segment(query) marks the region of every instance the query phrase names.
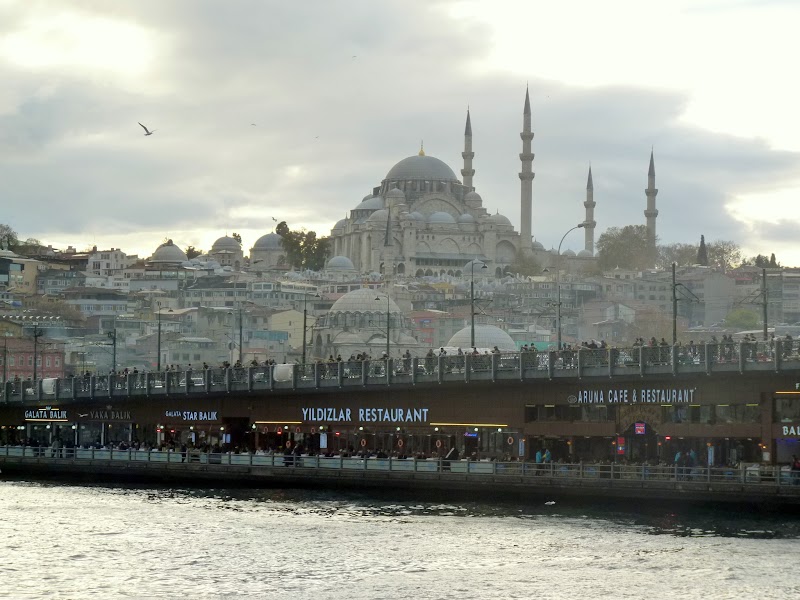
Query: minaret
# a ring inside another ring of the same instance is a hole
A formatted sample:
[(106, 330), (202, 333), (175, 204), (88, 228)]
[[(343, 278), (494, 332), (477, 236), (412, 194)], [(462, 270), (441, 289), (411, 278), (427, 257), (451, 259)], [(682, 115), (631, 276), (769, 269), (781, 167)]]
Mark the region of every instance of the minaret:
[(464, 167), (461, 171), (463, 179), (463, 185), (468, 188), (473, 188), (473, 178), (475, 171), (472, 167), (472, 161), (474, 157), (474, 153), (472, 150), (472, 132), (471, 127), (470, 112), (468, 107), (466, 121), (464, 150), (462, 153), (462, 157), (464, 161)]
[(394, 247), (392, 230), (391, 225), (391, 207), (387, 207), (387, 219), (384, 237), (383, 252), (384, 277), (387, 282), (387, 290), (388, 288), (388, 281), (394, 272)]
[(520, 156), (522, 169), (519, 175), (521, 182), (521, 222), (520, 227), (521, 249), (531, 249), (532, 241), (532, 181), (534, 177), (532, 166), (534, 155), (531, 151), (531, 142), (534, 136), (531, 130), (531, 114), (528, 90), (526, 86), (526, 92), (524, 108), (523, 130), (520, 135), (523, 142), (523, 150)]
[(593, 184), (591, 167), (590, 165), (586, 191), (586, 200), (584, 204), (586, 210), (584, 222), (585, 236), (585, 250), (594, 255), (594, 232), (596, 224), (594, 220), (594, 208), (596, 204), (593, 199)]
[(656, 219), (658, 215), (658, 211), (656, 208), (656, 198), (658, 191), (655, 187), (655, 175), (653, 150), (651, 150), (650, 160), (648, 174), (648, 186), (645, 191), (647, 199), (647, 207), (644, 213), (646, 219), (646, 223), (649, 245), (651, 249), (655, 249), (656, 243)]

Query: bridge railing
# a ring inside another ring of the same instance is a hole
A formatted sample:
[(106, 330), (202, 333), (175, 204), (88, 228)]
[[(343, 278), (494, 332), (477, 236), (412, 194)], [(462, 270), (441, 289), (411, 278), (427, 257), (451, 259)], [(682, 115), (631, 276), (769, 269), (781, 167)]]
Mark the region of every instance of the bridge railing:
[(663, 374), (767, 371), (782, 372), (800, 370), (799, 350), (790, 339), (767, 342), (713, 343), (669, 346), (665, 345), (623, 348), (574, 348), (544, 352), (509, 352), (363, 360), (261, 366), (242, 368), (212, 368), (189, 371), (172, 371), (82, 376), (73, 378), (7, 381), (2, 387), (2, 402), (49, 401), (119, 397), (188, 395), (220, 392), (322, 388), (504, 380), (512, 379), (527, 380), (587, 377), (610, 377), (634, 374), (642, 376)]
[(637, 482), (671, 482), (677, 485), (705, 484), (722, 486), (726, 484), (749, 487), (779, 487), (800, 495), (800, 473), (791, 471), (788, 465), (781, 466), (746, 464), (736, 467), (694, 467), (577, 463), (569, 464), (555, 463), (539, 464), (523, 461), (462, 460), (450, 461), (440, 458), (390, 458), (279, 454), (261, 454), (218, 452), (203, 452), (195, 449), (179, 450), (118, 450), (102, 448), (69, 448), (0, 446), (0, 457), (58, 464), (71, 463), (85, 463), (91, 461), (172, 463), (176, 465), (208, 464), (302, 470), (319, 469), (347, 471), (397, 471), (482, 476), (548, 483), (590, 482), (598, 480), (608, 480), (608, 485), (631, 485)]

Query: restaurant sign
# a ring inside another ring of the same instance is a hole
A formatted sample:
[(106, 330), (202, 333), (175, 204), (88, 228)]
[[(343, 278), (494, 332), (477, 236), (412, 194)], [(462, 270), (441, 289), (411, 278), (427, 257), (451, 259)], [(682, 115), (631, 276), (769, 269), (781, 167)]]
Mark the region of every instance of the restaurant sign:
[(347, 408), (339, 409), (327, 407), (328, 408), (302, 408), (302, 421), (307, 422), (352, 422), (357, 415), (358, 422), (391, 423), (424, 423), (428, 421), (428, 408), (363, 408), (355, 409)]
[(68, 421), (67, 410), (60, 409), (56, 407), (47, 406), (42, 408), (27, 410), (24, 413), (24, 419), (27, 421)]
[(784, 425), (782, 428), (782, 432), (784, 436), (796, 436), (800, 437), (800, 425)]
[(191, 411), (169, 410), (165, 412), (165, 418), (177, 419), (183, 421), (218, 421), (218, 411)]
[(687, 404), (695, 401), (696, 388), (617, 388), (582, 390), (578, 390), (577, 395), (569, 395), (568, 402), (576, 404)]

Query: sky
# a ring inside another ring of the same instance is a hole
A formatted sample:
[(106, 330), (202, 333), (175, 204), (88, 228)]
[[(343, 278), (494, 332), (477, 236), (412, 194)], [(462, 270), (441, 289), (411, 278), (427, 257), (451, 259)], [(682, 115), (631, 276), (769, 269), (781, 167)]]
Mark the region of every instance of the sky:
[[(147, 258), (166, 238), (207, 251), (216, 238), (238, 231), (246, 251), (280, 221), (324, 235), (378, 185), (395, 163), (423, 148), (459, 173), (467, 106), (472, 116), (475, 186), (489, 212), (505, 214), (519, 230), (520, 133), (526, 85), (530, 91), (534, 137), (533, 234), (546, 248), (555, 247), (566, 230), (583, 220), (587, 172), (592, 165), (597, 239), (607, 228), (645, 223), (647, 171), (651, 149), (655, 158), (659, 242), (663, 244), (731, 240), (742, 246), (744, 257), (773, 253), (784, 266), (800, 266), (800, 119), (794, 118), (800, 99), (795, 66), (795, 28), (800, 19), (800, 3), (789, 0), (598, 1), (422, 0), (305, 0), (299, 3), (264, 0), (76, 0), (70, 1), (0, 0), (0, 222), (56, 248), (117, 248)], [(561, 247), (581, 250), (583, 236), (575, 233)], [(139, 121), (156, 133), (145, 137)]]

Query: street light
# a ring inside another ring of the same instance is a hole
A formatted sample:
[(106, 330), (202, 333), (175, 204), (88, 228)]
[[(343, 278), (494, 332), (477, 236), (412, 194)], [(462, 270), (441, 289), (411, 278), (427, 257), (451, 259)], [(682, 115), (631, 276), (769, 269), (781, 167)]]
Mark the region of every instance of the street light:
[(560, 278), (560, 249), (563, 242), (567, 235), (572, 231), (576, 229), (585, 227), (585, 223), (582, 222), (568, 230), (562, 237), (557, 249), (556, 270), (557, 303), (556, 301), (557, 313), (557, 347), (559, 351), (562, 349), (562, 336), (561, 313), (561, 301)]
[[(304, 299), (303, 306), (303, 328), (302, 351), (302, 364), (305, 365), (306, 361), (306, 344), (307, 322), (307, 299), (309, 295), (308, 291), (304, 291), (303, 294)], [(316, 293), (311, 297), (320, 298), (320, 294)]]
[(44, 332), (39, 329), (38, 323), (34, 323), (33, 336), (34, 340), (33, 359), (33, 380), (36, 381), (37, 377), (37, 356), (38, 338), (42, 336)]
[[(471, 348), (475, 348), (475, 324), (474, 293), (474, 270), (478, 261), (474, 260), (467, 264), (469, 264), (471, 274), (470, 295), (471, 325), (471, 343), (470, 341)], [(481, 261), (481, 269), (484, 270), (488, 268), (486, 264)]]
[[(387, 309), (386, 316), (387, 320), (386, 331), (386, 357), (388, 361), (390, 354), (390, 298), (387, 290), (386, 299), (387, 297)], [(381, 300), (379, 296), (376, 296), (375, 300), (377, 301)]]

